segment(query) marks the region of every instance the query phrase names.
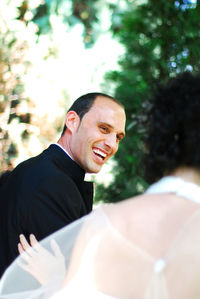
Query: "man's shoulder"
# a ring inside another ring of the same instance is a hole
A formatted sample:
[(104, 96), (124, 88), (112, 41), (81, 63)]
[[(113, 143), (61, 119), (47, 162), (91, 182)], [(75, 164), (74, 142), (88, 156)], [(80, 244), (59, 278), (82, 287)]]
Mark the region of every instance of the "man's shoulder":
[(7, 180), (9, 177), (11, 173), (11, 170), (6, 170), (6, 171), (1, 173), (0, 176), (0, 186), (4, 184)]
[[(60, 149), (55, 145), (54, 147), (48, 148), (38, 155), (34, 157), (28, 159), (24, 161), (17, 165), (15, 169), (14, 168), (10, 174), (9, 172), (2, 177), (2, 185), (8, 179), (9, 181), (6, 188), (10, 188), (12, 186), (23, 192), (27, 193), (31, 191), (34, 195), (36, 191), (46, 189), (50, 190), (55, 189), (70, 190), (79, 188), (78, 186), (82, 183), (83, 179), (81, 174), (77, 170), (70, 158)], [(1, 177), (0, 179), (0, 186), (1, 184)]]
[[(53, 161), (54, 154), (53, 156), (52, 152), (56, 152), (58, 150), (55, 148), (54, 147), (52, 151), (51, 144), (50, 146), (42, 151), (42, 152), (35, 156), (29, 158), (21, 162), (17, 165), (15, 169), (27, 169), (29, 170), (35, 167), (39, 166), (43, 164), (51, 164), (51, 161)], [(43, 169), (41, 166), (41, 170), (46, 170), (45, 169), (45, 168)], [(53, 163), (52, 164), (53, 166)]]

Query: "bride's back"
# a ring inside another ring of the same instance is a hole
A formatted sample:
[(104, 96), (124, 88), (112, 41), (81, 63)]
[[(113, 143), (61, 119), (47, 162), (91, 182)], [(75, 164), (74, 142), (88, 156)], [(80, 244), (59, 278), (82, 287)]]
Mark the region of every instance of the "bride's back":
[[(133, 199), (127, 200), (114, 205), (104, 206), (96, 211), (85, 223), (82, 233), (79, 238), (74, 255), (74, 264), (72, 258), (71, 268), (69, 272), (68, 281), (81, 282), (85, 289), (95, 289), (103, 294), (107, 294), (115, 298), (121, 298), (125, 299), (134, 298), (157, 298), (162, 299), (166, 298), (175, 299), (196, 299), (200, 297), (200, 289), (198, 281), (200, 265), (200, 238), (199, 234), (200, 222), (200, 213), (198, 205), (184, 198), (170, 194), (148, 195), (146, 194)], [(73, 273), (72, 277), (69, 273)]]

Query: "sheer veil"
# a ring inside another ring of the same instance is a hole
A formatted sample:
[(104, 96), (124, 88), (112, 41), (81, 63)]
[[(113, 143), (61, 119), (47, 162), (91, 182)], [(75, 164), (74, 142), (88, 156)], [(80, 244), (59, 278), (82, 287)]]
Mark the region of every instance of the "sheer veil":
[[(23, 257), (19, 256), (8, 268), (4, 273), (0, 281), (0, 298), (18, 299), (41, 298), (49, 298), (53, 294), (60, 289), (63, 283), (66, 276), (67, 270), (69, 266), (69, 262), (72, 252), (77, 236), (80, 232), (86, 220), (86, 216), (77, 221), (68, 226), (67, 226), (41, 241), (40, 244), (46, 251), (47, 254), (50, 253), (50, 255), (46, 257), (45, 254), (42, 256), (43, 264), (40, 265), (40, 261), (38, 261), (38, 275), (35, 276), (22, 269), (21, 264), (26, 264)], [(52, 249), (52, 240), (56, 242), (62, 254), (63, 259), (59, 260)], [(44, 275), (42, 273), (47, 276), (47, 278), (44, 284), (40, 283), (37, 276)]]
[[(102, 205), (90, 214), (55, 233), (41, 242), (38, 248), (35, 248), (35, 259), (42, 246), (41, 263), (33, 261), (37, 273), (32, 275), (22, 268), (21, 263), (26, 264), (24, 257), (17, 258), (5, 272), (0, 283), (0, 298), (14, 299), (51, 298), (115, 298), (128, 299), (132, 298), (151, 299), (200, 299), (200, 285), (199, 281), (200, 273), (200, 205), (180, 197), (173, 204), (173, 211), (176, 207), (176, 213), (169, 209), (167, 216), (160, 216), (160, 207), (164, 205), (161, 195), (145, 195), (139, 200), (128, 200), (116, 205)], [(126, 221), (125, 230), (120, 228), (124, 209), (131, 211), (137, 210), (130, 221)], [(136, 236), (138, 218), (143, 232)], [(152, 202), (158, 209), (150, 218)], [(156, 220), (160, 228), (154, 231), (153, 225)], [(144, 204), (148, 209), (143, 213), (141, 208)], [(147, 217), (147, 224), (151, 220), (151, 225), (143, 225)], [(117, 210), (121, 211), (121, 219)], [(171, 199), (167, 199), (170, 206)]]

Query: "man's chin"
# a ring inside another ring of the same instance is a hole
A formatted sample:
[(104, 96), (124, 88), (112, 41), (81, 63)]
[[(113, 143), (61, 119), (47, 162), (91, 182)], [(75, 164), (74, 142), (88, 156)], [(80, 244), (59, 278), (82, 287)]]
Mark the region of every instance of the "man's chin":
[(98, 165), (97, 167), (96, 165), (92, 167), (89, 167), (87, 171), (85, 172), (89, 173), (93, 174), (91, 173), (95, 174), (99, 173), (102, 167), (102, 165), (100, 166)]

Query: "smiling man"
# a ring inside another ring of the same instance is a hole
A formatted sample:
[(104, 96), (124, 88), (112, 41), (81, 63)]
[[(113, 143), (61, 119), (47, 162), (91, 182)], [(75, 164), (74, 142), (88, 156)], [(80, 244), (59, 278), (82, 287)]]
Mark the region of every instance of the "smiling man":
[(88, 173), (95, 173), (99, 172), (103, 164), (117, 152), (119, 143), (123, 138), (125, 134), (125, 115), (124, 108), (112, 98), (101, 94), (89, 94), (91, 95), (96, 95), (95, 100), (89, 102), (91, 106), (87, 108), (90, 110), (81, 117), (75, 111), (76, 102), (67, 114), (65, 123), (66, 129), (58, 142), (69, 154), (78, 165)]
[(17, 249), (17, 244), (19, 239), (19, 235), (24, 234), (27, 238), (31, 232), (40, 240), (57, 230), (77, 219), (87, 214), (92, 210), (93, 194), (93, 184), (89, 182), (84, 181), (85, 173), (98, 173), (103, 165), (109, 159), (117, 152), (120, 141), (125, 137), (125, 112), (123, 106), (112, 97), (101, 93), (90, 93), (80, 97), (73, 103), (66, 116), (64, 129), (60, 138), (56, 144), (52, 144), (44, 151), (39, 155), (21, 163), (11, 172), (1, 188), (0, 217), (0, 274), (2, 274), (6, 268), (18, 254)]

